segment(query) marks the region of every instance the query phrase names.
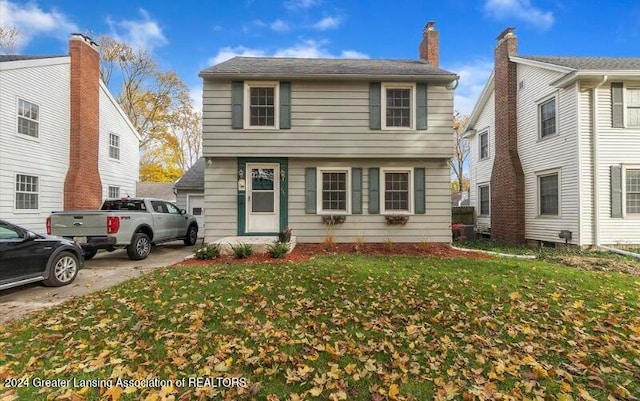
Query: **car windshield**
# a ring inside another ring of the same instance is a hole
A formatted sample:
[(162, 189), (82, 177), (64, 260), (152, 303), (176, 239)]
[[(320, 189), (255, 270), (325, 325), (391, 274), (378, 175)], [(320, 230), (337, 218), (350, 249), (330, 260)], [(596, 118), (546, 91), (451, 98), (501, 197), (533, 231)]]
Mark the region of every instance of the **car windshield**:
[(144, 201), (142, 200), (116, 199), (118, 200), (107, 200), (102, 204), (101, 210), (123, 210), (142, 211), (146, 211), (146, 207)]

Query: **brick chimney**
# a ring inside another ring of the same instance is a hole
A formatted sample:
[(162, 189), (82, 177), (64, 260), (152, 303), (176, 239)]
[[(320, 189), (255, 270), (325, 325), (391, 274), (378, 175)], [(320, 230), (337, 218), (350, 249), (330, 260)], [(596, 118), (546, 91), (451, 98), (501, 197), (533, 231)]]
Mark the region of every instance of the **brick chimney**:
[(422, 40), (419, 46), (419, 55), (420, 59), (425, 60), (433, 67), (439, 67), (439, 33), (435, 29), (435, 21), (428, 21), (424, 29)]
[(100, 207), (102, 200), (102, 186), (98, 167), (99, 141), (99, 95), (100, 85), (99, 54), (96, 43), (89, 38), (81, 34), (72, 34), (69, 44), (69, 49), (71, 60), (70, 71), (70, 160), (64, 186), (64, 210), (81, 209), (96, 209)]
[(513, 32), (515, 28), (510, 27), (506, 29), (499, 35), (495, 53), (494, 79), (495, 89), (495, 154), (491, 180), (491, 237), (497, 241), (508, 243), (525, 243), (524, 193), (524, 175), (517, 148), (517, 65), (509, 60), (509, 56), (517, 54), (517, 37)]

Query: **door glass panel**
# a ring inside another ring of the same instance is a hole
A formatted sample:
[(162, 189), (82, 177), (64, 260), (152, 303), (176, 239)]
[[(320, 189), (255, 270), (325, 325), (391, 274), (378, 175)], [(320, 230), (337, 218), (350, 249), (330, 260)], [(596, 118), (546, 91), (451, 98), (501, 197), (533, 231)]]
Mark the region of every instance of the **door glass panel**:
[(192, 210), (192, 215), (197, 216), (203, 215), (202, 214), (202, 208), (200, 207), (193, 207)]
[(274, 169), (252, 169), (252, 185), (251, 189), (254, 191), (259, 190), (274, 190)]
[(252, 212), (274, 212), (274, 192), (253, 192), (252, 197)]

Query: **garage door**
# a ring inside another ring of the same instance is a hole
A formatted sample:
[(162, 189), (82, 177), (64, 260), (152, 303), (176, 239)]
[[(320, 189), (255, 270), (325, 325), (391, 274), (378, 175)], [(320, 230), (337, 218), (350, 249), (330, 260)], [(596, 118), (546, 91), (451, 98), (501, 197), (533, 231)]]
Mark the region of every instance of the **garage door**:
[(204, 236), (204, 195), (188, 195), (188, 201), (189, 213), (195, 216), (197, 220), (199, 230), (198, 231), (199, 238)]

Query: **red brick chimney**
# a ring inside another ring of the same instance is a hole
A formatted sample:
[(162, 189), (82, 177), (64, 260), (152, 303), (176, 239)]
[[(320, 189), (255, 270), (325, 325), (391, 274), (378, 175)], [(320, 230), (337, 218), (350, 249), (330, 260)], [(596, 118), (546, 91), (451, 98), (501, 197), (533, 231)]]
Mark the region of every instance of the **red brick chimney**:
[(495, 154), (491, 180), (491, 237), (497, 241), (509, 243), (525, 243), (524, 193), (524, 176), (517, 148), (517, 65), (509, 60), (509, 56), (517, 53), (517, 37), (513, 32), (515, 28), (507, 28), (500, 34), (495, 51), (494, 79), (495, 87)]
[(69, 44), (71, 61), (70, 73), (70, 161), (64, 185), (64, 210), (81, 209), (98, 209), (102, 201), (102, 187), (98, 165), (99, 143), (99, 95), (100, 85), (99, 54), (96, 43), (86, 36), (79, 34), (72, 34)]
[(425, 60), (434, 67), (439, 67), (439, 33), (435, 29), (435, 21), (428, 21), (424, 29), (422, 40), (419, 46), (419, 58)]

